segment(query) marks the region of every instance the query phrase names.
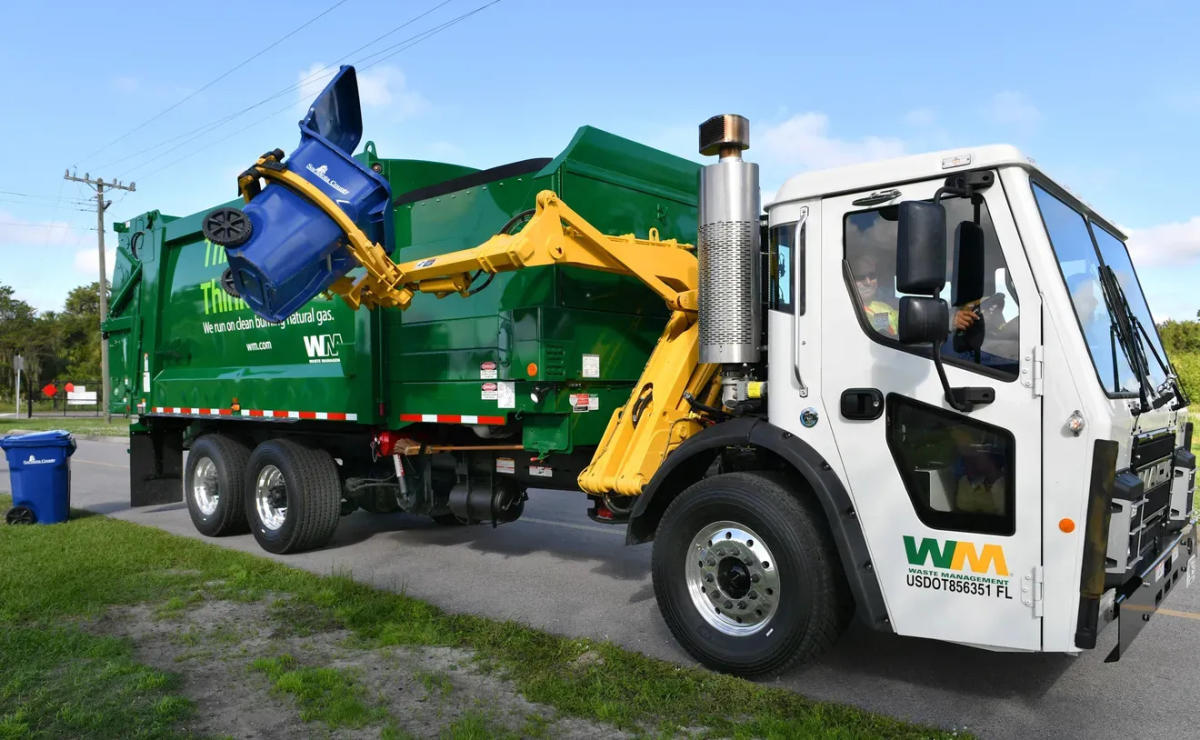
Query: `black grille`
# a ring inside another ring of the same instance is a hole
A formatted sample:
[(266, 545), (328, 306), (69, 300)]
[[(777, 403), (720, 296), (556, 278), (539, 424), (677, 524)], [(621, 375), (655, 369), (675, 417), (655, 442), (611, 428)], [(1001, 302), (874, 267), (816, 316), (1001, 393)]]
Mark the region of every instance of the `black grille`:
[(1174, 435), (1168, 431), (1139, 436), (1134, 439), (1132, 447), (1130, 466), (1136, 470), (1156, 461), (1171, 455), (1174, 449)]

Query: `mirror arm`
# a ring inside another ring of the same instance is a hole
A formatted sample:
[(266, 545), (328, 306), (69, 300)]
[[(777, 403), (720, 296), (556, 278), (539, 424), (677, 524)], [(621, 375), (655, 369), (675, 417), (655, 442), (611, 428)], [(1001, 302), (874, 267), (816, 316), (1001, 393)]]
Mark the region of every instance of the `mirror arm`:
[(974, 404), (969, 401), (960, 401), (948, 381), (941, 354), (941, 341), (935, 341), (931, 343), (933, 361), (944, 391), (945, 400), (956, 410), (969, 414), (974, 408)]

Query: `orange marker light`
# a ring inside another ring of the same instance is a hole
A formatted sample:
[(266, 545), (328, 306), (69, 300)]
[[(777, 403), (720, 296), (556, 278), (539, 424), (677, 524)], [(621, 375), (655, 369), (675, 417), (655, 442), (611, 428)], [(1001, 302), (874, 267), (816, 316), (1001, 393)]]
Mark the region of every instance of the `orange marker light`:
[(537, 375), (538, 371), (538, 367), (536, 363), (531, 362), (527, 366), (527, 375), (532, 377)]
[(1060, 530), (1065, 533), (1072, 533), (1075, 529), (1075, 522), (1069, 518), (1064, 518), (1060, 520), (1059, 525)]

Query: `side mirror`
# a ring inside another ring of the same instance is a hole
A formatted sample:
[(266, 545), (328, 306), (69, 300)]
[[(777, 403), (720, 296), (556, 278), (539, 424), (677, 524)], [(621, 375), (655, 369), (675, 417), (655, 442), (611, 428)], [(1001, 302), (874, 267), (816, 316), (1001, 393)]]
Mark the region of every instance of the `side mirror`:
[(946, 261), (946, 220), (945, 209), (941, 204), (921, 201), (903, 201), (898, 207), (897, 268), (896, 272), (897, 290), (902, 293), (937, 295), (945, 285)]
[(954, 252), (955, 250), (951, 302), (956, 307), (981, 299), (984, 294), (985, 273), (984, 262), (984, 231), (979, 225), (965, 220), (957, 225), (955, 233)]
[(949, 318), (948, 304), (942, 299), (930, 297), (905, 296), (900, 299), (898, 317), (898, 339), (903, 344), (933, 344), (940, 345), (945, 339), (948, 332)]

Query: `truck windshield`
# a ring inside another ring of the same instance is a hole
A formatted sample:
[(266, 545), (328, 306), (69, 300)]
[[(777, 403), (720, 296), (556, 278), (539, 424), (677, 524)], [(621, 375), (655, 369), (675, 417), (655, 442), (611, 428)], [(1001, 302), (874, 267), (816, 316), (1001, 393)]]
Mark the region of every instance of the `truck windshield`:
[[(1125, 245), (1119, 238), (1034, 182), (1033, 191), (1093, 362), (1103, 386), (1109, 394), (1139, 393), (1139, 380), (1131, 365), (1127, 349), (1121, 346), (1112, 311), (1121, 309), (1106, 304), (1100, 273), (1101, 265), (1111, 268), (1129, 304), (1129, 309), (1141, 325), (1141, 329), (1135, 328), (1135, 341), (1149, 344), (1146, 354), (1166, 358), (1161, 342)], [(1147, 361), (1150, 387), (1144, 390), (1150, 394), (1167, 379), (1162, 366), (1151, 356)]]

